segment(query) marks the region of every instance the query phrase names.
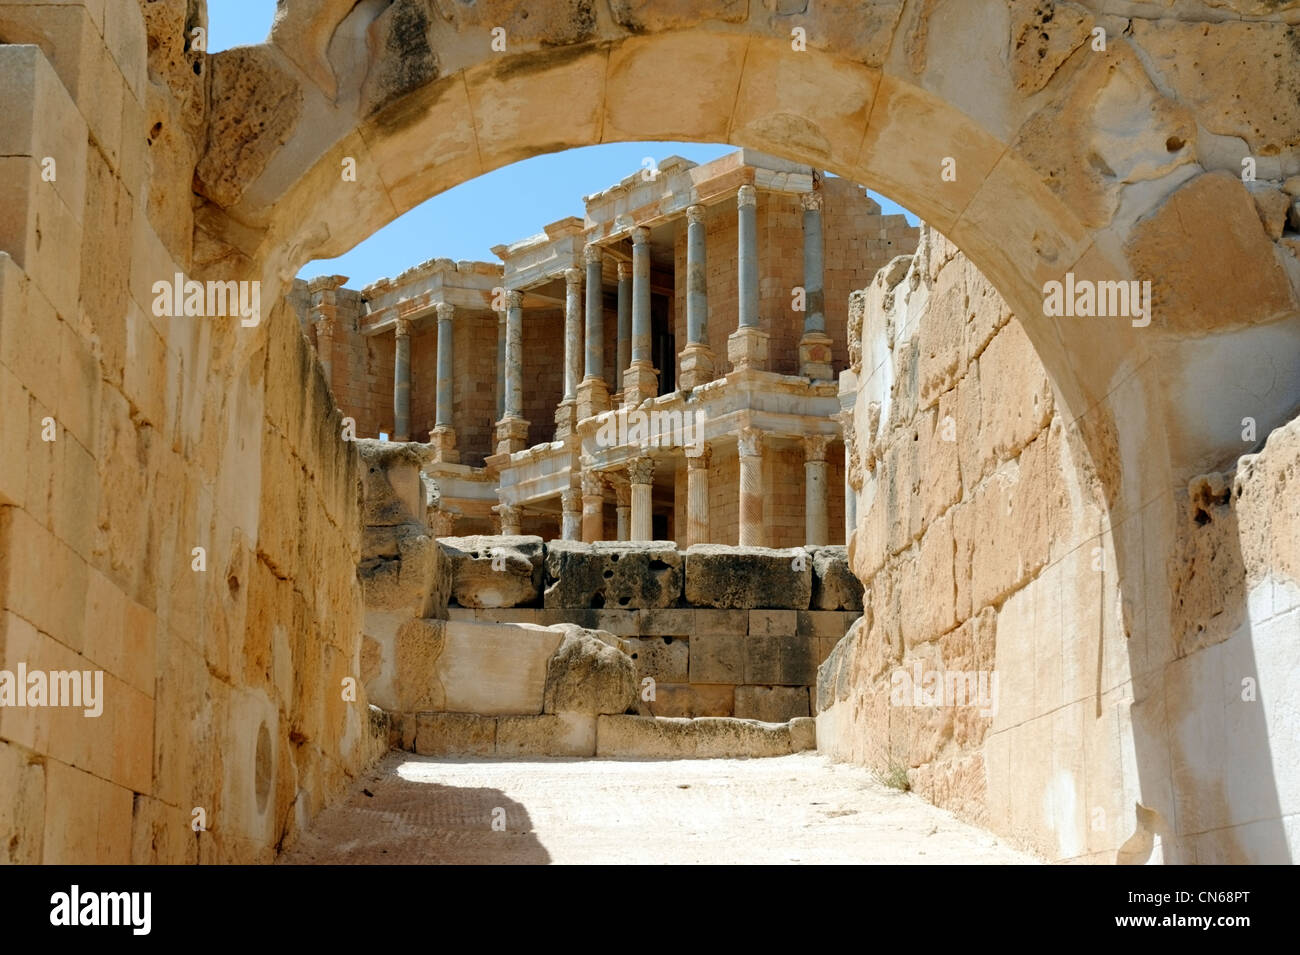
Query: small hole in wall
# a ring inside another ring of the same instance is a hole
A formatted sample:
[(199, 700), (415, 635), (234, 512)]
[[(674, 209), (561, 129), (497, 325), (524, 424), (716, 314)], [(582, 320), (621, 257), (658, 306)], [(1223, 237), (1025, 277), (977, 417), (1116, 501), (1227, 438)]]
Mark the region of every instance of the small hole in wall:
[(1166, 148), (1168, 152), (1176, 152), (1182, 149), (1185, 145), (1184, 140), (1176, 136), (1170, 136), (1166, 141)]
[(663, 636), (662, 639), (665, 645), (672, 645), (674, 638), (671, 636)]
[(632, 655), (631, 653), (631, 658), (635, 660), (639, 658), (637, 653), (633, 653)]
[(1195, 523), (1199, 526), (1204, 526), (1212, 521), (1212, 518), (1208, 512), (1204, 509), (1198, 508), (1194, 516)]
[(603, 578), (607, 580), (611, 579), (614, 575), (613, 571), (606, 569), (603, 574)]
[(201, 61), (195, 61), (193, 65), (193, 71), (196, 76), (200, 76), (202, 72), (202, 68)]
[(603, 593), (596, 593), (591, 599), (591, 605), (592, 609), (603, 609), (605, 605), (605, 599)]
[(228, 575), (227, 584), (232, 596), (236, 596), (238, 594), (240, 587), (240, 582), (238, 578), (235, 574)]

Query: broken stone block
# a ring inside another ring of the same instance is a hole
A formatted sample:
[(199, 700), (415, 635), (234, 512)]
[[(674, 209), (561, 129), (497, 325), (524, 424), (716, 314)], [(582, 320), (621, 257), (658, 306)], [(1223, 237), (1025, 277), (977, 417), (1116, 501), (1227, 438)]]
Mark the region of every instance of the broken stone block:
[(730, 609), (784, 609), (805, 610), (809, 608), (812, 589), (812, 571), (807, 552), (803, 548), (777, 549), (707, 544), (691, 546), (686, 553), (686, 601), (694, 606)]
[(548, 545), (546, 559), (546, 588), (544, 602), (545, 608), (641, 609), (671, 607), (677, 603), (682, 593), (683, 557), (672, 542), (597, 542), (553, 541)]
[(547, 665), (543, 712), (548, 713), (620, 714), (636, 707), (636, 667), (630, 656), (618, 648), (618, 638), (569, 624), (561, 624), (549, 629), (563, 638)]
[(808, 717), (794, 718), (789, 721), (791, 736), (791, 746), (792, 752), (801, 752), (816, 749), (816, 720)]
[(809, 695), (807, 687), (746, 685), (735, 688), (734, 716), (739, 718), (771, 723), (783, 723), (799, 717), (809, 717)]
[(438, 543), (450, 565), (451, 581), (451, 599), (462, 607), (483, 608), (512, 608), (534, 604), (542, 592), (544, 548), (542, 538), (534, 536), (480, 536), (441, 538)]
[(812, 560), (812, 586), (811, 609), (828, 611), (839, 610), (862, 611), (864, 585), (854, 574), (849, 566), (846, 546), (825, 546), (814, 549)]

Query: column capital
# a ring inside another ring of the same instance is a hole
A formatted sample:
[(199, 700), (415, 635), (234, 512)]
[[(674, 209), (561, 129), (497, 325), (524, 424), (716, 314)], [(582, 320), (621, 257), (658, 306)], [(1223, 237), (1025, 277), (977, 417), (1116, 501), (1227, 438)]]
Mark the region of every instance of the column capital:
[(505, 294), (505, 302), (507, 309), (514, 308), (521, 308), (523, 299), (522, 292), (515, 290), (507, 290)]
[(630, 507), (631, 499), (631, 488), (629, 483), (622, 481), (613, 484), (616, 502), (616, 506), (622, 508)]
[(579, 488), (571, 486), (563, 489), (560, 493), (562, 508), (563, 511), (571, 512), (580, 511), (581, 507), (581, 492)]
[(809, 462), (826, 462), (829, 446), (833, 439), (831, 435), (818, 434), (805, 436), (804, 440), (805, 460)]
[(631, 280), (632, 276), (632, 267), (631, 263), (620, 261), (617, 265), (617, 273), (619, 281)]
[(692, 470), (701, 469), (706, 469), (710, 466), (712, 453), (711, 448), (708, 444), (703, 444), (698, 450), (692, 447), (686, 447), (685, 452), (688, 468)]
[(583, 277), (583, 271), (578, 268), (569, 268), (564, 271), (565, 282), (567, 286), (576, 286), (581, 284)]
[(410, 332), (410, 320), (405, 318), (397, 318), (395, 324), (395, 335), (400, 338), (409, 336)]
[(650, 234), (650, 230), (646, 227), (642, 226), (636, 226), (631, 231), (631, 237), (634, 245), (642, 245), (648, 243)]
[(636, 457), (629, 461), (627, 468), (629, 480), (632, 484), (652, 484), (655, 468), (652, 457)]
[[(522, 507), (515, 505), (501, 503), (492, 507), (493, 511), (497, 513), (501, 526), (501, 534), (512, 533), (518, 533), (521, 526), (522, 516)], [(506, 528), (514, 529), (508, 532)]]
[(753, 185), (747, 184), (741, 186), (738, 191), (737, 198), (738, 207), (756, 207), (757, 203), (757, 190)]
[(442, 302), (436, 305), (437, 318), (439, 322), (453, 320), (455, 313), (455, 306), (451, 303)]
[(809, 211), (821, 211), (823, 208), (823, 193), (819, 191), (802, 193), (800, 197), (802, 208)]
[(761, 455), (764, 432), (751, 426), (740, 429), (737, 435), (738, 453), (743, 457), (756, 457)]
[(587, 243), (584, 248), (584, 261), (587, 265), (602, 264), (604, 256), (604, 250), (599, 246), (594, 243)]
[(686, 212), (687, 219), (691, 223), (702, 223), (705, 217), (706, 211), (704, 206), (699, 204), (693, 204), (687, 207)]
[(581, 488), (583, 497), (603, 497), (605, 488), (605, 482), (603, 477), (599, 472), (593, 471), (583, 471), (581, 474)]

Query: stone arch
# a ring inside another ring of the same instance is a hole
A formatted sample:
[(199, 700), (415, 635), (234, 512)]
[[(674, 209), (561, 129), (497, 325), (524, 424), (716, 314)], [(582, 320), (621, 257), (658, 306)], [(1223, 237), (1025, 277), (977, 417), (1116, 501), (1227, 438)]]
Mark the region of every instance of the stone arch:
[[(270, 300), (310, 258), (337, 255), (422, 200), (482, 173), (532, 155), (601, 142), (671, 139), (747, 145), (829, 170), (890, 194), (952, 239), (994, 283), (1024, 326), (1059, 395), (1105, 511), (1125, 599), (1154, 602), (1147, 626), (1168, 629), (1171, 607), (1146, 587), (1149, 554), (1175, 552), (1181, 510), (1171, 489), (1243, 452), (1234, 422), (1250, 408), (1263, 435), (1289, 418), (1300, 403), (1300, 383), (1284, 373), (1260, 380), (1258, 364), (1292, 361), (1300, 349), (1297, 308), (1300, 267), (1283, 234), (1289, 199), (1279, 186), (1299, 172), (1294, 95), (1285, 103), (1296, 56), (1286, 38), (1297, 4), (1253, 22), (1218, 23), (1219, 13), (1132, 19), (1111, 10), (1128, 4), (968, 0), (878, 0), (856, 4), (558, 0), (546, 3), (445, 0), (307, 0), (285, 8), (267, 45), (220, 53), (212, 63), (206, 151), (197, 166), (196, 268), (261, 277)], [(1176, 58), (1207, 31), (1223, 40), (1277, 45), (1278, 90), (1227, 110)], [(1068, 274), (1092, 281), (1150, 280), (1155, 320), (1050, 318), (1043, 314), (1043, 286)], [(1200, 380), (1254, 379), (1245, 396), (1200, 396)], [(1262, 184), (1249, 190), (1239, 177), (1242, 155), (1255, 159)], [(1220, 5), (1248, 17), (1261, 13), (1250, 0), (1227, 0)], [(355, 183), (339, 176), (347, 157), (362, 170)], [(506, 51), (491, 49), (496, 25), (505, 28)], [(249, 357), (261, 346), (256, 335), (236, 345)], [(942, 178), (946, 159), (955, 160), (956, 179)], [(1095, 29), (1106, 31), (1106, 49), (1094, 48)]]

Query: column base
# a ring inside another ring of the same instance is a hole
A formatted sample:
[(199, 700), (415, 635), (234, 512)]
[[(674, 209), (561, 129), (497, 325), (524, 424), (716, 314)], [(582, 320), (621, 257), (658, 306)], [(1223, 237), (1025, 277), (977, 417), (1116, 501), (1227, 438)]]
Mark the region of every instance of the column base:
[(742, 327), (728, 337), (728, 359), (736, 370), (750, 369), (759, 370), (766, 370), (769, 353), (769, 334), (756, 327)]
[(576, 412), (577, 420), (582, 421), (595, 416), (610, 409), (610, 399), (608, 385), (602, 378), (590, 377), (583, 380), (578, 386)]
[(798, 343), (800, 376), (816, 380), (834, 380), (832, 365), (832, 338), (822, 332), (806, 332)]
[(624, 373), (624, 386), (625, 404), (635, 408), (648, 399), (652, 399), (658, 395), (658, 377), (650, 361), (634, 361)]
[(436, 463), (459, 464), (459, 453), (456, 449), (457, 436), (454, 429), (447, 427), (436, 427), (429, 434), (429, 440), (434, 449), (432, 462)]
[(508, 454), (523, 450), (527, 447), (529, 422), (521, 418), (508, 417), (500, 420), (496, 427), (496, 435), (497, 441), (496, 454)]
[(560, 402), (555, 411), (555, 441), (563, 440), (575, 433), (577, 420), (576, 409), (576, 400), (566, 399)]
[(680, 355), (681, 374), (679, 379), (680, 385), (686, 391), (715, 380), (715, 358), (710, 346), (696, 343), (687, 345)]

